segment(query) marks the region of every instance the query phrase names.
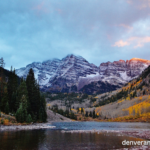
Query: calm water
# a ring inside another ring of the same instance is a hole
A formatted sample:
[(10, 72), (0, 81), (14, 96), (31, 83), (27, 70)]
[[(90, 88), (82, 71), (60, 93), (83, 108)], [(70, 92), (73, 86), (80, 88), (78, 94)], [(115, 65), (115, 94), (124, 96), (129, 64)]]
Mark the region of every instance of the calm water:
[(0, 150), (79, 150), (77, 149), (84, 150), (101, 150), (114, 149), (126, 147), (128, 146), (122, 146), (122, 141), (126, 140), (129, 141), (140, 141), (143, 139), (132, 138), (134, 137), (122, 136), (121, 135), (114, 133), (90, 133), (63, 133), (62, 130), (64, 131), (75, 130), (90, 130), (94, 129), (99, 130), (103, 129), (106, 130), (129, 130), (140, 129), (138, 130), (150, 129), (150, 124), (142, 123), (108, 123), (88, 122), (73, 122), (69, 123), (53, 123), (52, 125), (57, 127), (53, 129), (36, 130), (28, 131), (6, 131), (0, 132)]

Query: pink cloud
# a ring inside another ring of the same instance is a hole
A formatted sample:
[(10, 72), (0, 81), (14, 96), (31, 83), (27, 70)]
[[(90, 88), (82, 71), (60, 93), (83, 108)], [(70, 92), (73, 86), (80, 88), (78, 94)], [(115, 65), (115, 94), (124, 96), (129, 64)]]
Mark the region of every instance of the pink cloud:
[(150, 7), (150, 0), (127, 0), (128, 3), (135, 6), (136, 7), (140, 9), (144, 9), (145, 8)]
[(120, 26), (128, 29), (132, 29), (134, 28), (125, 24), (120, 24), (117, 26)]
[(125, 42), (122, 40), (118, 41), (112, 46), (117, 47), (123, 47), (129, 45), (129, 43), (125, 41)]
[(125, 41), (121, 40), (117, 41), (114, 45), (111, 46), (118, 47), (122, 47), (130, 45), (133, 45), (134, 49), (135, 48), (143, 47), (146, 43), (150, 43), (150, 37), (132, 37), (130, 38), (129, 38)]
[(41, 12), (48, 13), (49, 11), (48, 7), (50, 7), (49, 3), (47, 6), (47, 3), (46, 5), (44, 1), (39, 4), (33, 7), (32, 9), (37, 11), (39, 14)]

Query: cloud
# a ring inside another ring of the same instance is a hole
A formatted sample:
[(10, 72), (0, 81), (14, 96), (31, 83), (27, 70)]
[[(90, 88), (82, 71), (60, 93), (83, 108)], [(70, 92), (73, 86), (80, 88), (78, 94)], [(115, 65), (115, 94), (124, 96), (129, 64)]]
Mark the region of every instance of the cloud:
[[(71, 53), (85, 57), (88, 61), (97, 65), (98, 66), (101, 62), (112, 61), (122, 59), (126, 59), (130, 57), (142, 57), (147, 59), (148, 55), (142, 55), (144, 52), (148, 54), (149, 44), (146, 44), (149, 39), (143, 37), (149, 37), (149, 33), (148, 31), (150, 24), (150, 9), (147, 7), (144, 9), (139, 10), (137, 6), (144, 3), (140, 0), (133, 0), (127, 3), (127, 0), (107, 0), (103, 1), (99, 0), (62, 0), (24, 0), (26, 1), (15, 0), (11, 5), (9, 0), (0, 1), (0, 56), (3, 56), (6, 63), (6, 67), (8, 68), (12, 65), (16, 68), (24, 67), (26, 65), (35, 61), (41, 61), (54, 58), (58, 58), (60, 59)], [(136, 55), (132, 52), (128, 53), (134, 47), (138, 47)], [(119, 47), (123, 50), (118, 52), (118, 48)], [(123, 49), (128, 48), (128, 52)], [(132, 37), (137, 37), (133, 39), (129, 39)], [(111, 57), (107, 54), (111, 53)], [(144, 4), (147, 4), (146, 0)]]
[(35, 6), (32, 7), (32, 10), (35, 10), (38, 14), (41, 13), (50, 13), (50, 7), (51, 9), (50, 3), (46, 3), (46, 1), (44, 1), (40, 2), (40, 3), (35, 5)]
[(121, 40), (117, 42), (112, 46), (117, 47), (123, 47), (129, 45), (129, 43), (125, 41)]
[(134, 48), (139, 48), (143, 47), (146, 43), (150, 43), (150, 37), (132, 37), (126, 40), (127, 41), (120, 40), (113, 45), (115, 47), (122, 47), (126, 46), (133, 45)]
[(128, 3), (138, 8), (138, 9), (142, 9), (149, 8), (150, 6), (150, 0), (135, 0), (137, 1), (133, 0), (127, 0)]
[(125, 24), (120, 24), (117, 26), (123, 27), (127, 29), (132, 29), (134, 28), (130, 26)]

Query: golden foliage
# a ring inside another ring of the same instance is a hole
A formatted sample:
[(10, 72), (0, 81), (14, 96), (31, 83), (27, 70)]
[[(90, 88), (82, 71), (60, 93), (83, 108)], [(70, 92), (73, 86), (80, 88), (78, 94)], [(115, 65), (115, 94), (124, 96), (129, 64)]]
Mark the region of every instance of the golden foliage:
[(4, 125), (9, 125), (9, 120), (8, 119), (4, 119)]
[(98, 97), (93, 97), (96, 99), (98, 99)]
[(127, 121), (128, 123), (128, 121), (133, 122), (137, 121), (135, 122), (139, 121), (140, 122), (150, 122), (150, 112), (147, 113), (145, 113), (138, 116), (129, 116), (119, 117), (114, 119), (110, 119), (107, 121), (116, 122), (123, 122)]
[(121, 100), (120, 100), (116, 103), (122, 103), (125, 99)]
[(130, 99), (129, 95), (126, 99), (126, 100), (130, 100)]
[(71, 107), (71, 111), (74, 111), (72, 112), (77, 113), (77, 110), (76, 110), (72, 108)]
[(128, 108), (123, 110), (124, 111), (128, 110), (126, 111), (128, 111), (130, 116), (133, 115), (137, 116), (138, 115), (142, 115), (140, 114), (147, 112), (145, 111), (149, 111), (150, 107), (150, 100), (146, 100), (146, 101), (136, 104)]
[(142, 100), (142, 96), (140, 96), (138, 100), (141, 101)]

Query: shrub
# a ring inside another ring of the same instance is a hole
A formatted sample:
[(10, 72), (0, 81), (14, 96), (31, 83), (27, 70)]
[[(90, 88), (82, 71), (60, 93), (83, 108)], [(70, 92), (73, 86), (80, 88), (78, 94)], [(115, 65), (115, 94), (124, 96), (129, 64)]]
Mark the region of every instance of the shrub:
[(6, 125), (9, 125), (9, 120), (8, 119), (4, 119), (4, 123), (2, 124)]
[(30, 114), (27, 116), (26, 122), (29, 123), (33, 122), (32, 121), (32, 118)]
[(1, 124), (4, 124), (4, 120), (2, 118), (1, 120)]

